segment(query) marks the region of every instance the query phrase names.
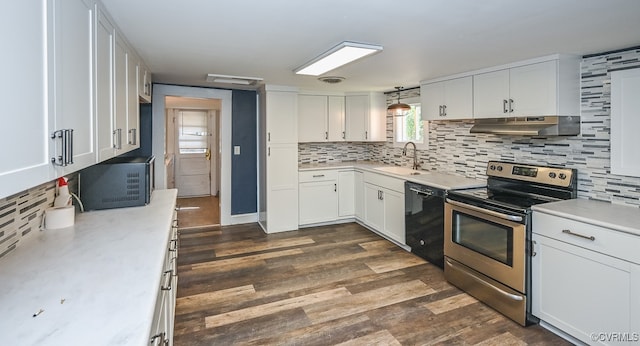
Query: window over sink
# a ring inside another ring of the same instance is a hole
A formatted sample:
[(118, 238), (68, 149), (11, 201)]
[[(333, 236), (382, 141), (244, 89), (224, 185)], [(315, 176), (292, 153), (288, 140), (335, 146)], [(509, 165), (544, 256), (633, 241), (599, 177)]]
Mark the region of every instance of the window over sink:
[(411, 106), (411, 110), (401, 116), (393, 116), (393, 130), (394, 146), (399, 147), (403, 147), (408, 142), (414, 142), (418, 148), (426, 148), (428, 141), (428, 123), (421, 120), (421, 105), (418, 98), (412, 99), (404, 99), (403, 101)]

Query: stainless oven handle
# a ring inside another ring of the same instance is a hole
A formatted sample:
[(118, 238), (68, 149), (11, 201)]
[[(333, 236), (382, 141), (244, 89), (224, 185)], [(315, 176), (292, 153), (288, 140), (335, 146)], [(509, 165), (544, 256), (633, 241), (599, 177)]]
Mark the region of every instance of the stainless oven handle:
[(507, 220), (520, 222), (524, 219), (520, 216), (506, 214), (490, 210), (460, 202), (450, 200), (448, 197), (445, 202), (456, 206), (465, 208), (493, 216)]
[[(496, 291), (502, 295), (516, 301), (522, 301), (524, 298), (521, 296), (509, 293), (496, 286), (492, 285), (476, 275), (471, 272), (465, 269), (464, 274), (472, 277), (478, 282), (487, 287)], [(444, 258), (447, 265), (451, 267), (455, 267), (454, 263), (450, 262), (448, 258)]]

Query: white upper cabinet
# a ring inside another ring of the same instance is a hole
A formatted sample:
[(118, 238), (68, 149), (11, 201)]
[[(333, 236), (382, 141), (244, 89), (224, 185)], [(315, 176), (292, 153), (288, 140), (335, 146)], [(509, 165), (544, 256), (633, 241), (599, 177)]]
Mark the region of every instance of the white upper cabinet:
[[(94, 2), (87, 0), (51, 0), (53, 16), (50, 22), (49, 36), (51, 51), (49, 56), (50, 62), (50, 81), (51, 85), (49, 99), (54, 121), (53, 130), (56, 135), (52, 156), (55, 160), (56, 173), (61, 176), (84, 168), (97, 162), (94, 132), (95, 125), (93, 95), (92, 96), (94, 67), (92, 59), (92, 46), (94, 30), (93, 22), (95, 11)], [(68, 148), (65, 153), (63, 144), (66, 139)]]
[[(511, 108), (511, 112), (519, 116), (555, 115), (559, 115), (557, 94), (558, 72), (557, 74), (558, 66), (557, 61), (549, 61), (541, 63), (529, 65), (511, 69), (509, 82), (510, 90)], [(579, 71), (579, 66), (576, 66), (576, 72)]]
[(640, 162), (638, 152), (640, 145), (640, 137), (637, 132), (640, 127), (640, 69), (630, 69), (628, 70), (615, 71), (611, 73), (611, 173), (620, 175), (640, 177)]
[(328, 103), (327, 96), (311, 95), (298, 95), (298, 142), (323, 142), (328, 140)]
[(132, 150), (140, 147), (139, 138), (139, 125), (140, 121), (139, 108), (138, 82), (139, 58), (133, 53), (132, 49), (127, 52), (127, 132), (127, 151)]
[(506, 116), (510, 115), (508, 106), (509, 94), (509, 69), (475, 75), (473, 77), (474, 88), (473, 97), (473, 108), (474, 110), (473, 117), (478, 118), (486, 118)]
[(328, 96), (328, 123), (327, 128), (328, 136), (328, 140), (333, 142), (338, 141), (344, 141), (346, 136), (345, 129), (345, 97), (341, 96)]
[(267, 93), (268, 98), (266, 106), (266, 111), (268, 115), (267, 130), (267, 143), (298, 143), (298, 129), (296, 113), (298, 109), (297, 104), (298, 100), (298, 96), (296, 92), (273, 91)]
[[(138, 129), (137, 69), (129, 70), (128, 65), (133, 63), (134, 53), (123, 37), (119, 43), (124, 49), (125, 60), (116, 65), (116, 27), (98, 2), (91, 0), (47, 0), (15, 2), (10, 10), (0, 15), (0, 29), (13, 34), (2, 37), (0, 41), (9, 50), (0, 59), (3, 76), (12, 82), (0, 86), (0, 92), (7, 114), (11, 114), (11, 121), (3, 125), (7, 134), (0, 142), (7, 150), (0, 164), (0, 198), (10, 195), (77, 171), (114, 155), (114, 107), (116, 101), (114, 91), (115, 67), (118, 67), (120, 82), (124, 81), (124, 95), (116, 95), (122, 100), (128, 100), (118, 114), (124, 114), (125, 129)], [(122, 140), (135, 139), (133, 134), (129, 138), (125, 132)], [(133, 99), (128, 92), (131, 87), (135, 91)]]
[(95, 49), (96, 79), (95, 89), (96, 95), (96, 121), (97, 127), (96, 132), (98, 156), (98, 161), (103, 161), (114, 156), (115, 136), (114, 107), (114, 59), (115, 31), (114, 27), (105, 15), (103, 11), (99, 7), (98, 11), (96, 31), (96, 45)]
[(138, 92), (139, 98), (142, 103), (151, 103), (152, 76), (151, 72), (145, 64), (141, 61), (138, 71)]
[(114, 82), (114, 132), (114, 147), (116, 156), (126, 151), (127, 115), (127, 87), (128, 83), (127, 66), (127, 49), (126, 44), (122, 39), (120, 35), (116, 34), (114, 57)]
[(572, 57), (557, 57), (546, 61), (534, 62), (490, 72), (475, 74), (473, 78), (473, 118), (486, 118), (520, 116), (573, 115), (579, 115), (579, 59)]
[(350, 94), (345, 97), (345, 140), (350, 141), (386, 141), (386, 99), (383, 93), (365, 93), (363, 94)]
[(133, 50), (128, 44), (103, 9), (99, 5), (98, 10), (96, 42), (96, 131), (99, 162), (135, 149), (139, 147), (139, 97), (138, 92), (139, 74), (141, 62)]
[(344, 130), (345, 113), (344, 96), (336, 96), (314, 95), (300, 94), (298, 97), (298, 130), (299, 142), (328, 142), (343, 141), (345, 134)]
[(473, 87), (472, 76), (457, 78), (449, 80), (421, 85), (421, 94), (422, 120), (443, 120), (466, 119), (471, 118), (473, 114)]
[(0, 163), (0, 198), (16, 193), (44, 182), (49, 178), (51, 168), (49, 148), (55, 143), (50, 139), (49, 113), (46, 107), (47, 77), (45, 23), (43, 19), (46, 15), (46, 7), (43, 1), (16, 1), (11, 3), (11, 10), (0, 11), (0, 29), (4, 33), (0, 37), (0, 42), (6, 49), (0, 57), (0, 69), (5, 83), (0, 83), (0, 94), (6, 119), (2, 125), (4, 134), (0, 139), (0, 143), (4, 149)]

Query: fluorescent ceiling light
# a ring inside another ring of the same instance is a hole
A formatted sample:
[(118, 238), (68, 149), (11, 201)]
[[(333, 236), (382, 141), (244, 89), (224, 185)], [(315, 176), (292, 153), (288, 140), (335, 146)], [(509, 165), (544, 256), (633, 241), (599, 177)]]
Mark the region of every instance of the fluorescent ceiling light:
[(234, 76), (228, 75), (208, 74), (206, 80), (207, 82), (220, 83), (228, 84), (249, 85), (254, 85), (258, 82), (264, 80), (261, 78), (254, 77)]
[(318, 76), (332, 70), (356, 60), (383, 50), (383, 46), (357, 43), (345, 41), (334, 47), (308, 63), (293, 71), (298, 74)]

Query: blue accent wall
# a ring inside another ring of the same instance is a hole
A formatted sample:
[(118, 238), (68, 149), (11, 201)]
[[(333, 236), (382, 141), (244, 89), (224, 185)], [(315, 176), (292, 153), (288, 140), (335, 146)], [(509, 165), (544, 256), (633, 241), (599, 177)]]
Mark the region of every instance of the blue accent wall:
[[(232, 147), (230, 148), (232, 157), (231, 178), (231, 186), (232, 190), (231, 199), (231, 214), (234, 215), (253, 213), (257, 212), (257, 98), (256, 91), (250, 91), (232, 90)], [(234, 147), (240, 146), (240, 155), (234, 155)]]

